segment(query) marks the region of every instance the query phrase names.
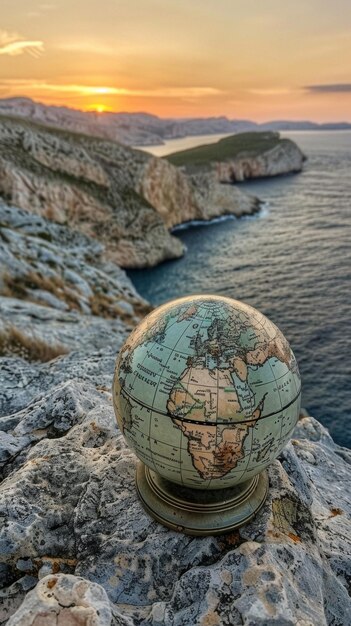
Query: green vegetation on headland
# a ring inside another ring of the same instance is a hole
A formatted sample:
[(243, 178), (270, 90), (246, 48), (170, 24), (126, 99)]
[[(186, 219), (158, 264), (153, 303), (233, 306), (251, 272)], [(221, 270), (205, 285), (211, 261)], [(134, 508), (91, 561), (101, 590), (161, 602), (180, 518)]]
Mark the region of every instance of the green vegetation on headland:
[(216, 143), (208, 144), (173, 153), (164, 157), (172, 164), (176, 166), (184, 166), (190, 170), (206, 169), (214, 162), (222, 162), (231, 160), (243, 155), (254, 156), (262, 154), (274, 148), (278, 145), (293, 144), (289, 139), (281, 138), (278, 132), (246, 132), (240, 133), (223, 138)]

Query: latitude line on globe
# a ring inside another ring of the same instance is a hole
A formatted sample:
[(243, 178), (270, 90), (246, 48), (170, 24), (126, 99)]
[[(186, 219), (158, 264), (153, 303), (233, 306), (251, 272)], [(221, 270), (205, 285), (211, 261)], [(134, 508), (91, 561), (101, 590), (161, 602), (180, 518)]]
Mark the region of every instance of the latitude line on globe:
[[(193, 356), (193, 352), (188, 352), (182, 351), (178, 349), (177, 352), (187, 357), (192, 356)], [(153, 339), (153, 342), (159, 344), (157, 345), (162, 345), (163, 348), (166, 348), (170, 350), (174, 350), (174, 348), (171, 348), (160, 343), (157, 339)], [(193, 321), (197, 320), (202, 322), (205, 318), (201, 318), (194, 315), (191, 319)], [(176, 320), (170, 324), (169, 329), (176, 324), (180, 320)], [(265, 325), (258, 322), (259, 325), (260, 323), (261, 329), (265, 329)], [(220, 319), (225, 320), (225, 318), (224, 317), (220, 317)], [(151, 339), (147, 341), (151, 341)]]
[[(270, 384), (274, 382), (277, 382), (286, 376), (286, 372), (284, 374), (272, 380), (266, 382), (252, 383), (252, 386), (256, 387), (265, 386)], [(174, 382), (171, 378), (167, 376), (159, 375), (159, 378), (170, 383), (174, 384)], [(217, 385), (212, 385), (206, 384), (206, 388), (213, 389), (217, 389)], [(166, 346), (161, 346), (171, 351), (172, 351), (172, 349)], [(229, 387), (225, 389), (235, 389), (235, 387)], [(248, 367), (258, 367), (256, 366), (251, 366), (251, 365)], [(183, 354), (179, 351), (178, 349), (179, 354)], [(193, 383), (188, 383), (191, 384), (195, 384)], [(296, 386), (295, 384), (295, 388), (296, 390)]]
[[(281, 409), (263, 416), (255, 420), (251, 419), (247, 420), (239, 420), (235, 422), (227, 421), (218, 421), (216, 422), (191, 420), (177, 417), (176, 419), (189, 423), (203, 425), (204, 423), (210, 425), (220, 425), (241, 424), (255, 421), (257, 422), (277, 414), (283, 411), (296, 402), (301, 393), (301, 386), (298, 394), (286, 405)], [(121, 388), (120, 394), (126, 396), (138, 404), (165, 417), (172, 417), (171, 415), (158, 410), (144, 403), (129, 393), (123, 388)]]

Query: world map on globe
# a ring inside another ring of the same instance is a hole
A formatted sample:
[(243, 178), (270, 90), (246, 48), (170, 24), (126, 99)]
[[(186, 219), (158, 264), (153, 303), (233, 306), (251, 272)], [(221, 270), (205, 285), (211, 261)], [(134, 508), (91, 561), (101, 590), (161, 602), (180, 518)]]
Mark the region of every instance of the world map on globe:
[(160, 307), (146, 317), (132, 333), (122, 348), (117, 362), (114, 383), (114, 402), (118, 423), (128, 443), (144, 463), (163, 477), (184, 486), (203, 489), (226, 488), (251, 478), (272, 462), (286, 443), (298, 419), (300, 408), (301, 383), (296, 360), (285, 337), (275, 325), (256, 309), (239, 301), (217, 296), (194, 296), (177, 300)]

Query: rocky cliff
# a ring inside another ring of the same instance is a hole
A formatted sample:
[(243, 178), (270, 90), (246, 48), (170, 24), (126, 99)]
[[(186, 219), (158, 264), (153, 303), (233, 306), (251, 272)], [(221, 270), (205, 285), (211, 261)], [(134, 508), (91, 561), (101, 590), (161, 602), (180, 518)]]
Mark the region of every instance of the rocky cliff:
[(209, 220), (219, 216), (231, 214), (239, 217), (252, 214), (258, 211), (260, 206), (259, 200), (253, 196), (242, 192), (235, 187), (221, 184), (215, 176), (192, 175), (188, 176), (175, 167), (171, 166), (166, 160), (153, 157), (146, 161), (137, 185), (137, 191), (155, 207), (169, 229), (180, 224), (194, 220)]
[(198, 192), (199, 185), (168, 162), (126, 147), (114, 142), (52, 129), (23, 120), (0, 117), (0, 194), (10, 203), (61, 224), (68, 224), (82, 233), (104, 244), (106, 258), (124, 267), (142, 267), (154, 265), (164, 260), (178, 257), (183, 254), (183, 245), (178, 239), (170, 234), (169, 229), (177, 224), (194, 219), (209, 219), (212, 215), (210, 207), (215, 199), (214, 215), (232, 213), (238, 216), (256, 211), (258, 206), (258, 200), (233, 189), (224, 193), (216, 179), (211, 184), (211, 198)]
[(179, 167), (185, 172), (192, 174), (209, 173), (220, 183), (232, 183), (239, 182), (252, 178), (272, 177), (284, 174), (300, 172), (306, 157), (295, 143), (289, 139), (282, 139), (277, 132), (265, 132), (259, 133), (247, 132), (223, 138), (216, 143), (200, 146), (168, 155), (166, 159), (171, 163)]
[(303, 154), (296, 144), (290, 141), (284, 141), (261, 154), (254, 155), (250, 154), (240, 154), (234, 159), (218, 163), (216, 167), (216, 177), (221, 182), (239, 182), (253, 178), (272, 177), (290, 173), (296, 173), (301, 171), (305, 158)]
[(103, 245), (93, 238), (29, 212), (0, 203), (0, 315), (0, 623), (9, 626), (275, 626), (345, 626), (349, 623), (350, 607), (350, 451), (335, 445), (326, 430), (312, 417), (302, 415), (289, 444), (269, 469), (270, 488), (268, 499), (256, 518), (236, 532), (220, 537), (191, 538), (168, 530), (147, 516), (137, 498), (134, 480), (136, 457), (126, 446), (116, 424), (111, 400), (111, 384), (116, 354), (131, 328), (150, 308), (137, 294), (122, 269), (104, 258)]

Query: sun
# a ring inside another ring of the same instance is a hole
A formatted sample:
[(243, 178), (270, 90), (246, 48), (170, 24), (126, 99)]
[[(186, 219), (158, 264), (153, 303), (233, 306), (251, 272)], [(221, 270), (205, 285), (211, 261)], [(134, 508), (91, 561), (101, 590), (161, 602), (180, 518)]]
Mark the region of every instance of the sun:
[(93, 104), (89, 106), (88, 110), (101, 114), (107, 111), (107, 107), (103, 104)]

